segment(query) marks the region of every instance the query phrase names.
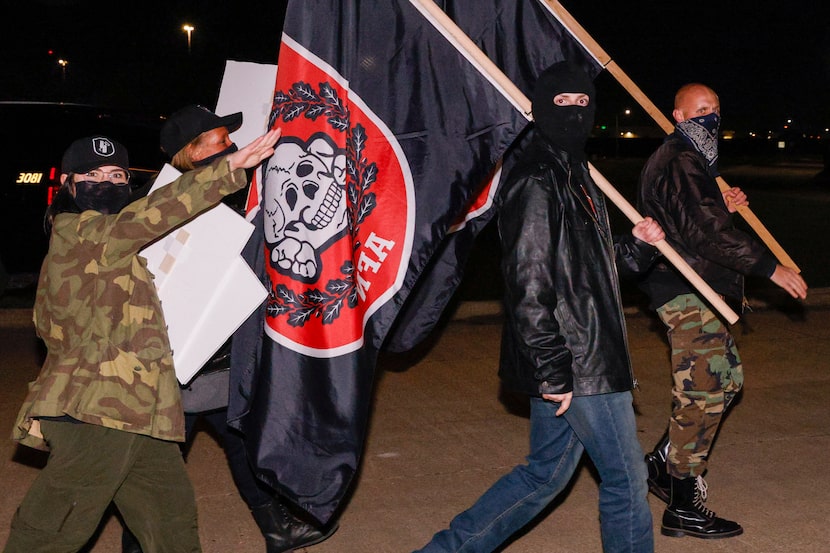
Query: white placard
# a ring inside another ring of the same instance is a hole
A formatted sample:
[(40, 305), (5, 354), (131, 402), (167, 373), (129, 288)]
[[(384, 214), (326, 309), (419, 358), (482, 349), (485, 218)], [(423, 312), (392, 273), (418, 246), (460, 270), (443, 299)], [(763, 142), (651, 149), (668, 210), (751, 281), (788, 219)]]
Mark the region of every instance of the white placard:
[[(143, 250), (140, 254), (147, 259), (148, 268), (155, 276), (155, 282), (167, 325), (178, 380), (183, 384), (188, 382), (267, 296), (267, 292), (256, 276), (240, 256), (241, 251), (253, 231), (252, 225), (226, 205), (219, 204)], [(156, 180), (153, 190), (170, 182), (179, 172), (170, 165), (165, 165)]]
[[(178, 380), (184, 384), (190, 381), (202, 367), (244, 321), (267, 298), (267, 290), (240, 256), (241, 251), (253, 231), (253, 225), (224, 204), (219, 204), (161, 239), (141, 252), (153, 274), (167, 325)], [(222, 116), (242, 111), (244, 124), (230, 136), (241, 148), (266, 131), (276, 77), (276, 65), (261, 64), (228, 60), (215, 113)], [(182, 173), (167, 163), (158, 174), (152, 191), (171, 182)]]

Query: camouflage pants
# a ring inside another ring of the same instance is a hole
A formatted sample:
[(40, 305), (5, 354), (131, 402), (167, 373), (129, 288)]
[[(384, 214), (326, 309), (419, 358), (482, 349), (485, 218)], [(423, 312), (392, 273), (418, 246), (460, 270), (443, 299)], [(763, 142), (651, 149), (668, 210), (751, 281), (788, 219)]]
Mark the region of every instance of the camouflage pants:
[(658, 308), (657, 313), (667, 327), (671, 351), (673, 382), (673, 403), (669, 429), (668, 470), (673, 476), (681, 478), (700, 475), (705, 471), (711, 445), (715, 437), (727, 405), (743, 386), (743, 373), (741, 361), (732, 336), (717, 316), (695, 294), (683, 294)]

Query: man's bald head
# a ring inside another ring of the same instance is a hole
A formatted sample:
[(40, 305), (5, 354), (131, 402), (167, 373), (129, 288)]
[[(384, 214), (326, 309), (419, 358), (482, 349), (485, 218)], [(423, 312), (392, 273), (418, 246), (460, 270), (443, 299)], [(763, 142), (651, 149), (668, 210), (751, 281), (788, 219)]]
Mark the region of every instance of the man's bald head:
[(699, 83), (691, 83), (681, 87), (675, 95), (674, 110), (672, 114), (676, 122), (681, 122), (696, 116), (704, 116), (714, 112), (720, 115), (720, 108), (719, 99), (716, 93), (709, 87)]

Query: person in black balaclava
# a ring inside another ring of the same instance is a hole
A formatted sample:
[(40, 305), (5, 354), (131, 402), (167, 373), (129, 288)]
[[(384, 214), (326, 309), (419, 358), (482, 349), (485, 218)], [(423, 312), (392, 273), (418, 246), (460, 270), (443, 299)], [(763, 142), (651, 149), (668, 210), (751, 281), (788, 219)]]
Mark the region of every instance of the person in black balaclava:
[[(697, 295), (689, 283), (671, 267), (661, 262), (651, 270), (641, 286), (649, 296), (652, 307), (667, 327), (672, 351), (672, 412), (667, 432), (647, 457), (650, 491), (668, 504), (663, 516), (661, 533), (679, 538), (686, 535), (710, 539), (741, 535), (743, 530), (739, 523), (718, 517), (705, 506), (707, 488), (702, 476), (706, 469), (711, 447), (728, 406), (742, 388), (743, 376), (741, 359), (729, 330)], [(676, 94), (673, 116), (677, 124), (675, 130), (648, 160), (640, 177), (639, 206), (642, 213), (654, 217), (666, 231), (666, 240), (716, 292), (736, 306), (743, 305), (743, 275), (768, 278), (795, 298), (806, 298), (807, 285), (797, 272), (776, 262), (774, 256), (752, 237), (733, 226), (731, 213), (746, 202), (746, 195), (735, 187), (721, 194), (717, 183), (718, 137), (720, 121), (720, 106), (717, 94), (705, 85), (694, 83), (683, 86)]]
[(532, 99), (533, 113), (536, 129), (548, 140), (566, 152), (573, 160), (585, 160), (585, 146), (592, 130), (596, 108), (592, 101), (595, 97), (595, 88), (592, 81), (584, 71), (575, 66), (563, 65), (552, 68), (542, 73), (537, 81)]
[[(650, 244), (663, 238), (662, 230), (649, 218), (635, 226), (631, 234), (616, 240), (611, 235), (604, 199), (589, 176), (584, 149), (593, 125), (595, 92), (590, 78), (579, 68), (562, 61), (546, 70), (539, 76), (532, 99), (535, 133), (524, 155), (511, 171), (500, 191), (498, 225), (502, 246), (502, 269), (505, 286), (505, 317), (499, 374), (505, 386), (530, 398), (530, 449), (526, 465), (519, 465), (495, 483), (471, 508), (453, 518), (448, 529), (438, 532), (421, 552), (488, 551), (496, 549), (546, 508), (567, 485), (586, 451), (600, 475), (599, 505), (603, 550), (608, 553), (648, 553), (653, 551), (652, 519), (647, 500), (646, 470), (637, 436), (631, 393), (634, 384), (617, 281), (617, 270), (628, 273), (646, 269), (658, 253)], [(559, 532), (563, 541), (567, 539), (567, 528)]]

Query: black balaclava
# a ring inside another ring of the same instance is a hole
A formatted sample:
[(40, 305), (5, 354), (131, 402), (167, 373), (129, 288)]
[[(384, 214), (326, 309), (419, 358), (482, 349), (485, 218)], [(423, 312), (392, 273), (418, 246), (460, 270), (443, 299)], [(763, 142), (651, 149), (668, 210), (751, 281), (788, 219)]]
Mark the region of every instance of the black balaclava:
[[(532, 98), (532, 110), (536, 126), (543, 136), (564, 150), (573, 158), (584, 159), (585, 145), (593, 127), (595, 115), (595, 88), (591, 79), (580, 67), (567, 61), (556, 63), (542, 72), (536, 82)], [(554, 97), (562, 93), (583, 93), (589, 96), (591, 102), (586, 106), (558, 106), (553, 103)]]

